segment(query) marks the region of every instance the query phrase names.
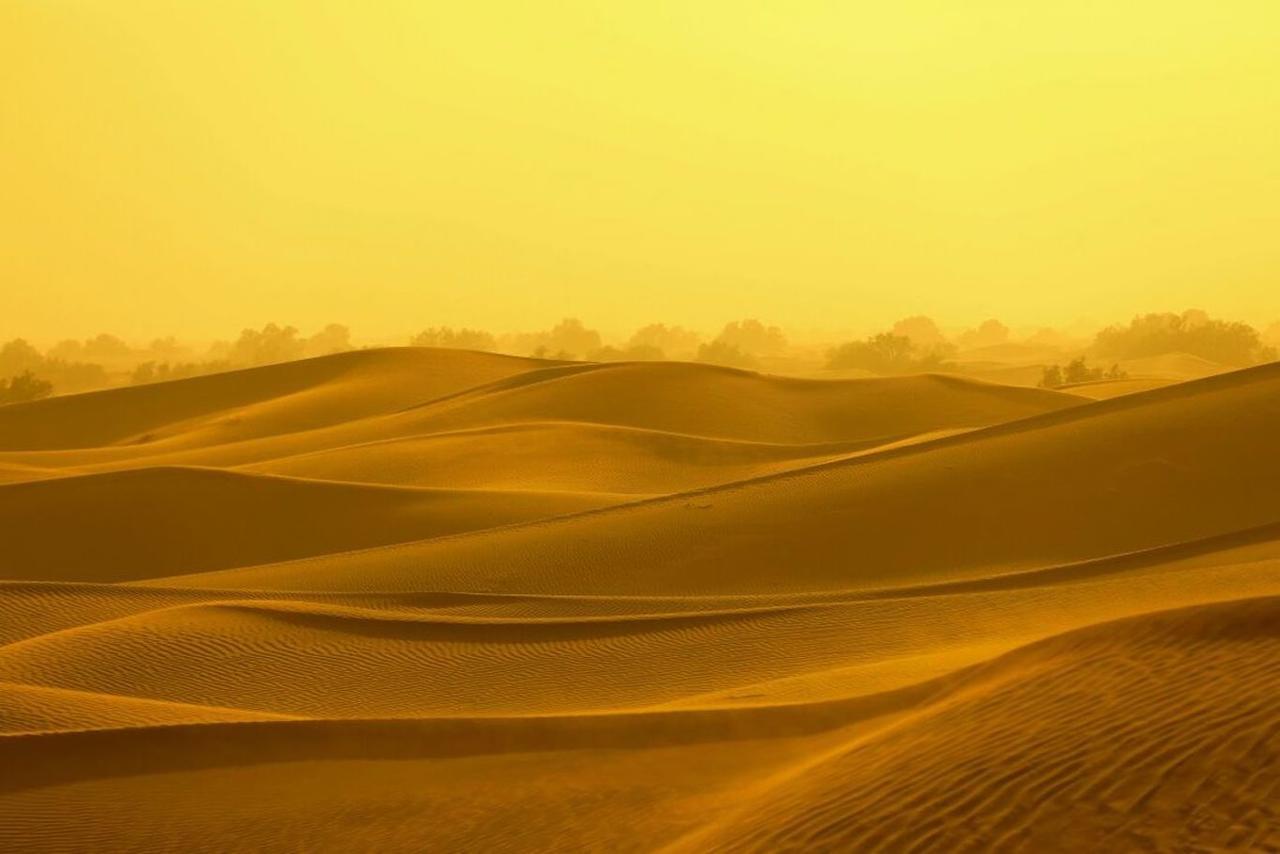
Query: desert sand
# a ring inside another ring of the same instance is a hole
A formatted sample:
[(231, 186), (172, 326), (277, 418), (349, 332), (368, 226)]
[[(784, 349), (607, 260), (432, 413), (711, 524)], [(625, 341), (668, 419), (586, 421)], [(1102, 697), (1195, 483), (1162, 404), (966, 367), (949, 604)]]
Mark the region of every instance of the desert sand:
[(0, 851), (68, 851), (1280, 851), (1280, 363), (1230, 372), (1172, 358), (1130, 378), (1053, 391), (943, 375), (802, 380), (692, 363), (572, 363), (427, 348), (389, 348), (0, 407)]

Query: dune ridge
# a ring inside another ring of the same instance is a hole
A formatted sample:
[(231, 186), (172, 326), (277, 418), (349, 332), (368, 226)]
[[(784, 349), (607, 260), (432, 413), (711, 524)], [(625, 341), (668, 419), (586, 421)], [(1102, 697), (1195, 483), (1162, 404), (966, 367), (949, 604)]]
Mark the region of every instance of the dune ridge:
[(1280, 850), (1280, 709), (1273, 663), (1280, 650), (1280, 365), (1089, 397), (940, 376), (817, 381), (674, 363), (559, 363), (470, 352), (404, 348), (363, 352), (0, 409), (0, 766), (0, 848), (28, 851), (471, 850)]

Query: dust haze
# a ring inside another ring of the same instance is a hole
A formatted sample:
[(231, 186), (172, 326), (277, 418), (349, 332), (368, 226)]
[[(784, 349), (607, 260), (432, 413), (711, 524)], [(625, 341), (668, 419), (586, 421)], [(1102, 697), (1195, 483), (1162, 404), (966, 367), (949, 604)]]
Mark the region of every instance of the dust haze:
[(1280, 6), (1261, 0), (1111, 3), (590, 3), (270, 2), (73, 4), (14, 0), (0, 10), (0, 845), (2, 852), (976, 852), (1280, 851), (1280, 293), (1275, 234), (1280, 217)]

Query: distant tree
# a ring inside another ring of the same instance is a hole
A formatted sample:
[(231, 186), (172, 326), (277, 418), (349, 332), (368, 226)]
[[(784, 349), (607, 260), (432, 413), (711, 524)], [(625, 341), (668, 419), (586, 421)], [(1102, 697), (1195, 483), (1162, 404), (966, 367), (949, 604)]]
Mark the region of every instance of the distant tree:
[(1063, 370), (1063, 379), (1065, 384), (1073, 384), (1100, 380), (1102, 376), (1102, 368), (1089, 368), (1084, 357), (1079, 357), (1070, 361)]
[(746, 369), (753, 369), (758, 367), (758, 361), (754, 355), (741, 349), (738, 345), (730, 343), (720, 338), (711, 342), (700, 345), (695, 359), (699, 362)]
[(548, 337), (547, 346), (552, 349), (558, 349), (564, 353), (585, 354), (600, 349), (602, 345), (602, 338), (598, 331), (587, 328), (578, 318), (566, 318), (550, 330)]
[(43, 367), (45, 360), (43, 354), (24, 339), (16, 338), (0, 346), (0, 375), (14, 375), (29, 371), (36, 371)]
[(1244, 323), (1216, 320), (1199, 310), (1190, 310), (1182, 314), (1156, 313), (1135, 317), (1127, 327), (1110, 326), (1097, 334), (1093, 349), (1098, 356), (1109, 359), (1133, 359), (1182, 352), (1227, 365), (1247, 365), (1266, 360), (1269, 353), (1256, 329)]
[(161, 338), (156, 338), (148, 345), (147, 352), (156, 357), (170, 360), (190, 352), (189, 348), (183, 346), (173, 335)]
[(1068, 385), (1105, 380), (1125, 379), (1129, 375), (1115, 363), (1108, 369), (1088, 365), (1085, 357), (1076, 357), (1064, 367), (1054, 364), (1042, 368), (1042, 378), (1039, 385), (1045, 388), (1057, 388)]
[(27, 373), (61, 391), (81, 391), (107, 385), (107, 374), (102, 366), (95, 363), (72, 361), (59, 357), (47, 357), (23, 339), (14, 339), (0, 347), (0, 376), (10, 375), (15, 376)]
[(69, 361), (83, 359), (84, 349), (82, 342), (74, 339), (64, 339), (53, 346), (46, 351), (46, 357), (63, 359)]
[(130, 383), (136, 385), (173, 380), (182, 379), (233, 370), (236, 366), (225, 360), (210, 360), (201, 362), (158, 362), (152, 361), (139, 364), (130, 375)]
[[(765, 325), (756, 319), (746, 319), (726, 324), (713, 343), (719, 343), (725, 348), (724, 352), (734, 349), (751, 356), (767, 356), (776, 355), (786, 349), (787, 343), (786, 337), (778, 327)], [(703, 361), (700, 355), (699, 360)]]
[(1055, 364), (1046, 366), (1042, 370), (1042, 376), (1039, 386), (1052, 389), (1061, 387), (1065, 382), (1061, 366)]
[(304, 355), (309, 356), (319, 356), (350, 351), (352, 347), (349, 328), (340, 324), (330, 323), (320, 331), (308, 337), (304, 345)]
[(26, 402), (45, 398), (51, 395), (53, 391), (53, 385), (48, 381), (39, 378), (29, 371), (25, 371), (9, 379), (0, 379), (0, 404), (9, 404)]
[(277, 363), (298, 359), (304, 357), (306, 344), (298, 336), (298, 330), (292, 326), (281, 327), (274, 323), (269, 323), (260, 330), (243, 329), (239, 338), (231, 347), (231, 361), (237, 364), (251, 366)]
[(137, 365), (131, 373), (129, 378), (130, 384), (135, 385), (148, 384), (157, 381), (157, 362), (153, 361), (147, 361)]
[(578, 318), (565, 318), (550, 330), (504, 335), (497, 345), (501, 351), (535, 356), (541, 358), (553, 357), (569, 360), (597, 351), (604, 345), (599, 331), (586, 327)]
[(932, 319), (921, 315), (917, 315), (897, 321), (891, 330), (894, 335), (910, 339), (916, 349), (922, 352), (928, 352), (945, 347), (948, 342), (946, 337)]
[(71, 362), (50, 357), (36, 374), (51, 383), (60, 392), (75, 392), (101, 388), (108, 384), (108, 376), (104, 367), (98, 363), (88, 362)]
[(1010, 329), (998, 320), (994, 319), (988, 319), (975, 329), (968, 330), (960, 335), (957, 342), (962, 349), (975, 349), (999, 345), (1007, 342), (1010, 335)]
[(909, 337), (891, 332), (883, 332), (861, 341), (848, 342), (835, 348), (828, 353), (828, 367), (834, 369), (861, 369), (884, 374), (900, 373), (910, 371), (915, 365), (914, 353), (915, 349)]
[(467, 328), (455, 329), (448, 327), (432, 327), (412, 337), (411, 346), (474, 350), (493, 352), (499, 348), (493, 335), (487, 332)]
[(117, 336), (106, 333), (102, 333), (86, 341), (83, 348), (83, 356), (88, 359), (111, 360), (120, 360), (127, 359), (134, 353), (130, 346)]
[[(627, 349), (632, 352), (643, 352), (667, 354), (674, 358), (694, 358), (700, 342), (700, 336), (696, 333), (679, 326), (669, 326), (659, 323), (654, 323), (638, 329), (630, 338)], [(662, 359), (662, 354), (653, 358)]]
[(892, 332), (883, 332), (861, 341), (848, 342), (828, 351), (828, 367), (832, 369), (860, 369), (882, 374), (895, 374), (933, 370), (943, 367), (954, 351), (954, 346), (944, 341), (929, 348), (921, 348), (909, 337)]

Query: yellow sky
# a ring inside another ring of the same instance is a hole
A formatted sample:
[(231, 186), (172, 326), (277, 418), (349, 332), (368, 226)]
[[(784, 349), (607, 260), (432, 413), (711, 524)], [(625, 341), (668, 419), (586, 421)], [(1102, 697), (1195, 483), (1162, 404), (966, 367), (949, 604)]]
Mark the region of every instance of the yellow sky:
[(584, 2), (237, 0), (0, 0), (0, 337), (52, 338), (111, 330), (127, 336), (218, 336), (273, 319), (309, 328), (336, 319), (371, 337), (445, 323), (503, 329), (541, 327), (568, 313), (611, 331), (655, 319), (709, 328), (748, 314), (793, 327), (866, 328), (920, 311), (957, 325), (996, 315), (1015, 325), (1123, 318), (1139, 310), (1201, 308), (1263, 323), (1280, 317), (1280, 4), (1272, 0), (1152, 0), (1049, 2), (1002, 0)]

